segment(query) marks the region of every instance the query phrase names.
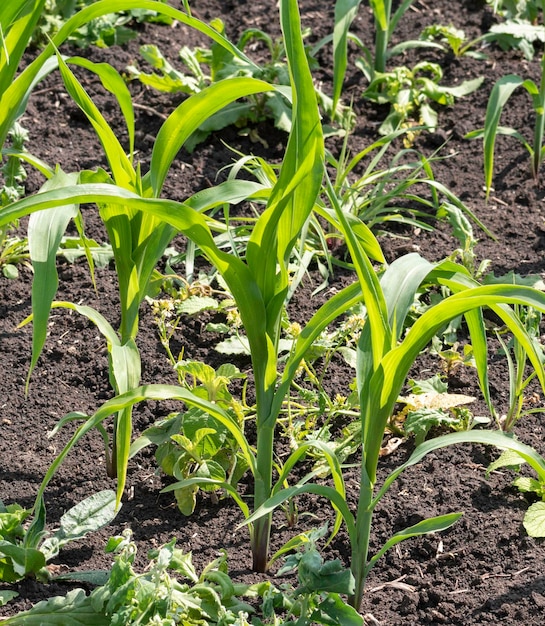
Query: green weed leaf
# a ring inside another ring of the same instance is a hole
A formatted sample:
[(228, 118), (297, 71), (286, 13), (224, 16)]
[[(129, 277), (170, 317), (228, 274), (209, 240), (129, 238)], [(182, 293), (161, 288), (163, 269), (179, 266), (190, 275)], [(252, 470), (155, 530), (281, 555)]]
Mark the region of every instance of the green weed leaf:
[(61, 626), (111, 626), (111, 618), (103, 614), (99, 614), (93, 609), (90, 598), (83, 589), (76, 589), (68, 592), (65, 597), (58, 596), (38, 603), (31, 609), (3, 621), (6, 626)]
[(540, 538), (545, 537), (545, 502), (538, 502), (531, 505), (528, 509), (523, 520), (523, 524), (529, 536)]
[(111, 522), (116, 517), (116, 494), (111, 490), (103, 490), (86, 498), (67, 511), (61, 518), (59, 530), (50, 538), (46, 539), (40, 548), (48, 560), (55, 557), (59, 551), (66, 543), (82, 538), (89, 533), (97, 530)]

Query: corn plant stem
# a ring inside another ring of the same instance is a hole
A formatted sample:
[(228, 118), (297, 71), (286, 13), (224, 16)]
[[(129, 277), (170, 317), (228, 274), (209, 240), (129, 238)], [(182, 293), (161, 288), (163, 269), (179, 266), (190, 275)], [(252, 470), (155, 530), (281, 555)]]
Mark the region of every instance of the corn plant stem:
[(542, 160), (542, 147), (545, 130), (545, 54), (543, 54), (541, 61), (541, 72), (540, 87), (538, 97), (538, 106), (534, 106), (536, 116), (536, 120), (534, 130), (534, 139), (532, 165), (532, 173), (534, 180), (537, 180), (539, 176), (539, 171)]
[(387, 0), (384, 4), (384, 8), (386, 19), (385, 24), (381, 24), (377, 18), (375, 18), (375, 26), (376, 30), (375, 39), (375, 59), (374, 70), (375, 72), (384, 73), (386, 69), (387, 50), (389, 38), (389, 26), (391, 11), (391, 0)]
[(356, 519), (356, 542), (352, 545), (351, 558), (351, 570), (355, 580), (355, 590), (353, 595), (349, 599), (349, 603), (358, 611), (363, 598), (365, 583), (370, 567), (368, 561), (368, 554), (374, 505), (373, 504), (373, 487), (366, 470), (366, 465), (362, 459), (361, 468), (361, 476), (360, 491)]
[[(256, 510), (271, 496), (272, 486), (273, 452), (274, 436), (274, 426), (265, 425), (261, 424), (258, 416), (256, 471), (254, 478), (254, 510)], [(262, 573), (267, 570), (272, 517), (268, 514), (255, 521), (252, 534), (252, 551), (253, 571)]]

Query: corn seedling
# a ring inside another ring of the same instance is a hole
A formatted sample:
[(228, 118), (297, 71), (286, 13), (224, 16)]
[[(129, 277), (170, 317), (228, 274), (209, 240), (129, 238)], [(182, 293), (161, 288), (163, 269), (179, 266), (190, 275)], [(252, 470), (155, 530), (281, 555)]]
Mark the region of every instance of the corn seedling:
[[(484, 168), (486, 198), (488, 199), (493, 183), (495, 146), (496, 138), (499, 133), (519, 140), (530, 155), (531, 173), (535, 181), (539, 181), (539, 171), (545, 155), (545, 148), (542, 143), (545, 131), (545, 54), (541, 61), (541, 75), (539, 85), (529, 78), (525, 79), (516, 75), (507, 75), (498, 80), (491, 91), (487, 107), (483, 129), (470, 132), (465, 136), (470, 139), (483, 138)], [(500, 126), (500, 120), (504, 107), (515, 90), (521, 86), (530, 96), (535, 117), (533, 141), (531, 145), (520, 132), (513, 128)]]
[[(460, 513), (448, 514), (425, 520), (393, 535), (373, 556), (369, 556), (369, 543), (374, 510), (393, 481), (405, 468), (418, 462), (431, 451), (459, 442), (478, 442), (518, 450), (542, 476), (545, 470), (545, 461), (532, 449), (498, 432), (472, 431), (449, 434), (420, 444), (407, 462), (393, 472), (379, 488), (376, 484), (378, 463), (384, 431), (393, 412), (410, 368), (417, 356), (442, 326), (458, 315), (464, 315), (470, 331), (478, 372), (485, 394), (489, 399), (487, 373), (487, 345), (481, 309), (489, 306), (523, 342), (541, 384), (545, 386), (545, 375), (540, 358), (523, 326), (509, 305), (533, 302), (540, 311), (545, 310), (545, 296), (537, 290), (511, 285), (478, 286), (463, 268), (448, 261), (436, 267), (414, 254), (396, 260), (387, 270), (379, 281), (368, 258), (340, 209), (337, 205), (336, 211), (356, 268), (367, 312), (367, 319), (358, 344), (357, 383), (361, 410), (360, 419), (362, 450), (360, 490), (356, 512), (349, 507), (344, 490), (310, 482), (305, 478), (296, 486), (276, 490), (268, 501), (249, 518), (250, 523), (269, 513), (277, 506), (301, 493), (312, 493), (328, 498), (344, 520), (348, 531), (351, 553), (351, 567), (356, 583), (350, 602), (357, 609), (360, 605), (367, 575), (380, 557), (389, 549), (404, 539), (448, 528), (460, 517)], [(404, 322), (418, 288), (424, 280), (446, 285), (453, 293), (420, 316), (405, 335)], [(310, 338), (303, 334), (295, 348), (296, 354)], [(342, 474), (335, 478), (335, 484), (342, 484)]]
[[(61, 170), (45, 184), (43, 191), (69, 186), (65, 203), (31, 216), (28, 235), (30, 254), (34, 269), (33, 296), (33, 347), (29, 377), (45, 343), (47, 323), (51, 306), (73, 309), (86, 316), (95, 323), (106, 339), (110, 358), (110, 380), (115, 391), (120, 394), (140, 384), (140, 359), (135, 340), (137, 334), (140, 305), (148, 294), (154, 275), (155, 266), (176, 231), (174, 227), (162, 218), (142, 212), (140, 207), (148, 199), (159, 197), (170, 166), (178, 151), (190, 135), (209, 117), (237, 98), (274, 89), (269, 83), (251, 78), (240, 77), (217, 82), (179, 105), (166, 121), (158, 134), (148, 173), (142, 176), (140, 166), (133, 163), (134, 139), (134, 115), (129, 91), (121, 76), (110, 65), (93, 63), (83, 58), (72, 58), (67, 62), (58, 54), (57, 62), (68, 92), (92, 124), (103, 146), (111, 171), (82, 172), (78, 175), (65, 175)], [(52, 303), (58, 286), (55, 256), (64, 231), (72, 218), (83, 233), (83, 222), (78, 207), (79, 190), (76, 183), (104, 184), (116, 199), (113, 203), (96, 201), (110, 240), (118, 274), (121, 309), (121, 324), (118, 332), (95, 310), (61, 302)], [(98, 109), (72, 73), (69, 64), (77, 65), (97, 75), (106, 89), (114, 94), (126, 123), (129, 140), (128, 155)], [(119, 499), (125, 480), (131, 428), (131, 411), (126, 411), (115, 418), (110, 452), (106, 449), (108, 475), (119, 477)], [(259, 190), (255, 185), (240, 182), (236, 185), (225, 184), (192, 197), (188, 202), (200, 212), (226, 202), (237, 202)], [(161, 3), (143, 2), (138, 6), (161, 9), (207, 34), (212, 30), (198, 21)], [(97, 3), (67, 21), (75, 28), (82, 21), (81, 14), (85, 13), (88, 18), (100, 14)], [(136, 207), (129, 203), (119, 203), (119, 190), (127, 191), (139, 199)], [(235, 47), (213, 30), (214, 38), (230, 50)], [(64, 26), (58, 34), (65, 36), (71, 31)], [(120, 8), (133, 7), (134, 3), (124, 2)], [(104, 440), (109, 440), (106, 431), (101, 429)]]
[[(291, 382), (290, 377), (279, 380), (279, 356), (278, 352), (283, 308), (289, 288), (288, 265), (292, 250), (309, 217), (320, 189), (324, 167), (322, 134), (315, 92), (301, 36), (296, 0), (281, 2), (281, 21), (292, 83), (293, 125), (278, 180), (273, 189), (249, 182), (237, 181), (236, 196), (241, 199), (253, 194), (269, 198), (266, 208), (254, 225), (244, 260), (217, 247), (211, 228), (220, 227), (205, 217), (200, 209), (214, 204), (211, 197), (224, 203), (228, 190), (235, 191), (229, 180), (215, 192), (195, 197), (184, 203), (158, 198), (168, 167), (184, 140), (213, 108), (240, 96), (273, 89), (268, 83), (249, 78), (230, 79), (211, 86), (208, 93), (222, 94), (213, 104), (200, 93), (188, 99), (172, 114), (159, 133), (151, 159), (151, 168), (142, 188), (150, 190), (147, 195), (141, 195), (118, 184), (91, 183), (68, 186), (31, 196), (8, 206), (0, 212), (0, 225), (23, 215), (71, 203), (96, 202), (111, 222), (106, 224), (116, 234), (133, 220), (153, 227), (153, 237), (162, 236), (167, 227), (181, 231), (195, 242), (221, 275), (239, 310), (250, 348), (255, 382), (257, 445), (255, 454), (237, 423), (219, 407), (182, 388), (152, 385), (131, 389), (125, 375), (125, 391), (84, 422), (50, 468), (42, 486), (43, 490), (69, 449), (91, 428), (100, 426), (105, 417), (119, 413), (115, 431), (117, 436), (118, 502), (123, 491), (131, 436), (130, 408), (137, 402), (146, 398), (178, 399), (204, 410), (229, 429), (235, 439), (255, 479), (254, 507), (258, 508), (271, 495), (273, 471), (273, 449), (275, 425)], [(335, 318), (356, 304), (360, 297), (357, 285), (345, 288), (325, 304), (311, 320), (304, 335), (316, 336)], [(124, 373), (134, 354), (134, 341), (124, 345), (105, 320), (86, 306), (57, 304), (84, 313), (97, 324), (109, 341), (114, 370)], [(255, 570), (263, 571), (267, 568), (271, 517), (263, 517), (252, 526), (252, 550)], [(128, 329), (135, 328), (136, 301), (142, 291), (134, 276), (128, 283), (132, 293), (128, 303), (131, 315), (123, 325)], [(125, 180), (132, 167), (127, 159), (116, 162), (112, 162)], [(250, 515), (248, 506), (229, 485), (222, 485), (233, 495), (245, 514)], [(133, 260), (114, 249), (120, 272)], [(72, 415), (62, 421), (81, 419), (82, 415)], [(292, 460), (292, 466), (303, 453), (302, 449)], [(206, 479), (189, 479), (206, 485)], [(300, 361), (303, 355), (297, 352), (294, 358)], [(150, 261), (145, 267), (151, 273), (152, 265)], [(144, 254), (143, 245), (136, 252)], [(172, 487), (186, 486), (189, 481)], [(183, 118), (190, 111), (193, 117)], [(374, 253), (381, 250), (374, 244)]]
[[(432, 219), (444, 217), (445, 207), (453, 207), (467, 221), (473, 222), (489, 234), (487, 229), (458, 197), (435, 179), (433, 168), (435, 162), (442, 157), (435, 155), (427, 157), (413, 148), (400, 149), (388, 162), (386, 156), (396, 140), (411, 141), (411, 132), (419, 132), (405, 129), (399, 129), (379, 139), (350, 158), (348, 138), (337, 158), (328, 152), (326, 156), (328, 163), (334, 168), (335, 178), (330, 187), (323, 189), (330, 205), (336, 202), (347, 216), (358, 218), (376, 233), (381, 231), (382, 226), (392, 222), (410, 225), (423, 230), (433, 230)], [(323, 234), (329, 243), (335, 239), (344, 239), (337, 228)], [(426, 196), (422, 190), (428, 190)]]
[[(526, 370), (528, 357), (524, 345), (515, 336), (508, 342), (503, 339), (499, 331), (495, 333), (508, 362), (509, 380), (509, 402), (506, 414), (500, 417), (495, 410), (493, 414), (500, 428), (506, 432), (511, 432), (518, 421), (525, 415), (535, 413), (543, 413), (545, 409), (538, 407), (531, 407), (530, 396), (527, 391), (528, 384), (535, 378), (535, 371), (531, 371), (528, 376)], [(543, 352), (543, 348), (539, 342), (540, 332), (541, 313), (530, 308), (518, 307), (518, 315), (534, 344), (537, 352), (541, 353), (541, 357), (545, 362), (545, 356)]]
[(393, 4), (391, 0), (371, 0), (370, 5), (374, 17), (375, 29), (375, 36), (374, 49), (365, 45), (357, 36), (350, 32), (350, 27), (357, 15), (361, 0), (336, 0), (334, 14), (334, 30), (331, 36), (325, 38), (315, 46), (315, 50), (327, 43), (333, 41), (333, 100), (332, 113), (336, 114), (338, 104), (340, 100), (348, 61), (347, 48), (349, 40), (356, 44), (362, 52), (363, 58), (360, 62), (360, 66), (369, 82), (372, 81), (376, 72), (385, 73), (387, 59), (408, 49), (418, 47), (439, 47), (437, 43), (421, 40), (403, 42), (392, 48), (388, 48), (392, 34), (398, 23), (414, 0), (403, 0), (392, 14)]

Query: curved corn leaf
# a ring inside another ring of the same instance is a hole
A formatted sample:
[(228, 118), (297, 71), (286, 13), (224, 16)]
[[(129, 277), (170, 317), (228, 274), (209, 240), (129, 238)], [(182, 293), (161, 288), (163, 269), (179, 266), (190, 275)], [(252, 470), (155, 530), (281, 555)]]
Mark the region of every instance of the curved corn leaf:
[[(409, 370), (420, 352), (443, 325), (455, 317), (477, 308), (487, 307), (496, 307), (497, 314), (503, 314), (500, 304), (522, 304), (545, 312), (545, 294), (531, 288), (513, 285), (491, 285), (471, 288), (450, 296), (424, 313), (414, 324), (402, 343), (385, 354), (370, 379), (368, 396), (364, 398), (363, 415), (368, 424), (367, 437), (365, 441), (366, 455), (366, 467), (371, 483), (376, 480), (376, 468), (382, 437), (387, 419), (391, 414)], [(542, 364), (528, 340), (527, 334), (523, 333), (513, 317), (504, 315), (504, 321), (527, 352), (529, 358), (541, 382), (545, 386), (545, 377)]]
[(417, 446), (407, 461), (389, 474), (373, 502), (374, 507), (397, 477), (406, 469), (418, 463), (428, 454), (436, 450), (454, 445), (465, 443), (490, 445), (502, 450), (508, 450), (516, 453), (536, 471), (541, 481), (545, 481), (545, 460), (535, 449), (500, 431), (478, 430), (452, 433), (428, 440)]
[(332, 110), (334, 116), (341, 95), (347, 64), (347, 47), (348, 33), (351, 25), (357, 14), (361, 0), (336, 0), (334, 12), (333, 49), (334, 62), (333, 73), (333, 99)]
[(463, 513), (451, 513), (426, 519), (414, 525), (396, 533), (387, 541), (383, 544), (379, 550), (369, 561), (366, 569), (367, 573), (381, 557), (390, 549), (399, 543), (407, 539), (445, 530), (454, 524), (462, 517)]
[(492, 182), (494, 166), (494, 159), (495, 141), (497, 134), (497, 130), (502, 112), (505, 105), (514, 91), (516, 89), (524, 83), (523, 79), (515, 75), (506, 75), (498, 80), (492, 89), (488, 103), (485, 117), (483, 138), (484, 162), (486, 197), (488, 199), (492, 186)]
[(415, 300), (416, 292), (424, 280), (436, 266), (416, 253), (411, 253), (398, 258), (389, 266), (380, 279), (380, 283), (388, 309), (389, 323), (396, 339), (400, 339), (404, 326), (406, 317)]
[[(102, 144), (116, 183), (128, 189), (135, 189), (136, 181), (136, 173), (116, 135), (93, 101), (82, 86), (61, 56), (57, 54), (60, 72), (67, 90), (72, 99), (80, 108), (89, 120), (96, 132), (99, 139)], [(108, 77), (111, 83), (117, 82), (113, 77), (118, 73), (111, 67), (112, 72), (106, 72), (102, 69), (96, 68), (96, 72), (104, 82), (104, 77)], [(118, 95), (131, 99), (127, 89), (127, 95), (122, 90)], [(94, 64), (88, 64), (87, 69)]]
[(254, 94), (273, 90), (274, 86), (264, 81), (250, 77), (236, 77), (222, 80), (212, 84), (198, 93), (191, 96), (179, 105), (163, 124), (157, 135), (152, 152), (149, 175), (145, 176), (143, 186), (145, 191), (149, 183), (154, 198), (159, 196), (171, 165), (178, 152), (190, 135), (194, 133), (205, 120), (228, 104), (239, 98)]
[[(123, 115), (123, 119), (125, 123), (129, 140), (129, 159), (132, 164), (134, 150), (135, 136), (135, 122), (133, 105), (131, 95), (126, 82), (116, 69), (108, 63), (94, 63), (87, 59), (80, 57), (71, 57), (65, 61), (71, 65), (76, 65), (96, 74), (100, 79), (103, 86), (107, 91), (113, 95), (116, 100)], [(110, 156), (109, 150), (105, 150), (107, 158)]]
[[(120, 413), (143, 401), (179, 400), (190, 406), (194, 406), (206, 412), (228, 429), (236, 441), (251, 471), (255, 475), (256, 468), (254, 455), (239, 425), (228, 414), (215, 404), (198, 397), (186, 389), (174, 386), (157, 384), (137, 387), (117, 396), (106, 402), (80, 426), (53, 462), (46, 473), (38, 491), (37, 499), (41, 498), (47, 486), (65, 457), (79, 440), (88, 432), (97, 427), (109, 416)], [(118, 480), (116, 506), (119, 507), (124, 486)], [(126, 446), (127, 459), (130, 446)]]
[(270, 515), (276, 508), (285, 502), (294, 498), (304, 493), (314, 494), (326, 498), (340, 514), (345, 522), (350, 539), (350, 545), (357, 545), (357, 535), (354, 517), (348, 506), (345, 498), (335, 489), (331, 487), (311, 483), (307, 484), (304, 483), (282, 489), (269, 498), (246, 519), (239, 527), (253, 523), (262, 517)]
[[(55, 47), (59, 47), (72, 33), (85, 24), (103, 15), (118, 11), (128, 11), (134, 9), (146, 9), (170, 17), (195, 29), (204, 34), (252, 67), (258, 69), (256, 65), (240, 50), (217, 31), (203, 22), (163, 2), (152, 0), (101, 0), (86, 7), (68, 19), (38, 57), (13, 80), (21, 56), (30, 37), (35, 22), (40, 16), (45, 0), (27, 0), (22, 11), (19, 15), (20, 19), (13, 27), (9, 48), (0, 47), (0, 54), (5, 54), (6, 48), (12, 55), (13, 63), (0, 76), (2, 88), (0, 92), (0, 147), (4, 144), (9, 130), (16, 118), (24, 112), (22, 108), (30, 90), (36, 81), (44, 65), (54, 53)], [(16, 15), (8, 7), (18, 7), (14, 2), (4, 2), (2, 8), (10, 23)], [(1, 12), (0, 17), (5, 15)]]
[[(28, 227), (28, 238), (29, 252), (34, 274), (32, 284), (32, 307), (34, 316), (33, 320), (34, 326), (32, 344), (32, 355), (26, 382), (27, 392), (31, 374), (41, 353), (47, 334), (47, 325), (52, 301), (58, 288), (58, 275), (56, 267), (56, 255), (62, 238), (71, 219), (75, 218), (79, 208), (78, 204), (72, 202), (31, 215)], [(59, 169), (54, 176), (43, 185), (42, 190), (46, 192), (75, 183), (78, 175), (64, 173)]]

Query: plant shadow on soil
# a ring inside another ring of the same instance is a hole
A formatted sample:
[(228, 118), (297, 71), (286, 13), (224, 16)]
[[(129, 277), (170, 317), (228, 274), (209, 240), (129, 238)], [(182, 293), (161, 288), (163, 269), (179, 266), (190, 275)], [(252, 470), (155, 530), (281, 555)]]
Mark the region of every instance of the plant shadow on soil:
[[(435, 452), (400, 477), (377, 510), (373, 532), (373, 551), (394, 532), (431, 515), (464, 510), (464, 517), (445, 533), (406, 541), (387, 554), (371, 572), (362, 610), (384, 625), (431, 624), (471, 625), (504, 624), (542, 625), (545, 606), (545, 547), (542, 541), (527, 537), (521, 523), (528, 502), (510, 486), (512, 476), (508, 471), (485, 477), (485, 469), (496, 452), (473, 445)], [(0, 333), (3, 400), (0, 421), (0, 499), (30, 506), (45, 471), (69, 435), (63, 431), (52, 440), (45, 437), (61, 416), (74, 409), (90, 413), (110, 395), (104, 346), (93, 327), (71, 315), (54, 312), (46, 349), (34, 374), (29, 396), (25, 399), (24, 386), (30, 353), (30, 327), (15, 331), (16, 325), (29, 313), (30, 273), (23, 269), (17, 282), (0, 278)], [(484, 201), (481, 144), (463, 140), (465, 132), (482, 126), (488, 94), (497, 77), (524, 70), (537, 79), (540, 62), (524, 63), (518, 55), (489, 49), (487, 62), (439, 56), (450, 83), (481, 74), (486, 78), (480, 90), (439, 113), (439, 124), (449, 138), (444, 150), (448, 158), (434, 164), (435, 177), (458, 195), (497, 237), (497, 242), (479, 233), (478, 258), (489, 259), (497, 277), (511, 270), (521, 274), (545, 272), (545, 238), (543, 190), (530, 179), (528, 160), (511, 141), (500, 137), (494, 192), (488, 204)], [(238, 580), (253, 581), (247, 529), (235, 530), (242, 517), (234, 503), (226, 498), (215, 503), (206, 495), (199, 498), (194, 515), (185, 518), (177, 509), (170, 494), (158, 493), (166, 480), (158, 475), (151, 451), (135, 456), (130, 467), (126, 502), (112, 525), (65, 549), (55, 562), (70, 569), (107, 569), (111, 559), (103, 553), (106, 539), (130, 526), (139, 549), (138, 566), (145, 566), (147, 551), (175, 537), (179, 547), (191, 551), (198, 570), (227, 548), (230, 572)], [(62, 90), (57, 76), (50, 76), (32, 100), (24, 120), (31, 133), (31, 152), (70, 171), (104, 164), (98, 143)], [(165, 191), (178, 200), (215, 182), (219, 168), (232, 162), (233, 154), (225, 145), (270, 158), (281, 157), (283, 136), (266, 122), (258, 130), (272, 148), (268, 150), (229, 129), (210, 138), (191, 155), (181, 152)], [(105, 476), (103, 448), (98, 434), (92, 433), (69, 455), (45, 494), (49, 525), (54, 527), (63, 511), (90, 494), (115, 485)], [(97, 271), (98, 291), (93, 293), (84, 265), (61, 263), (61, 298), (94, 306), (113, 324), (117, 319), (115, 273), (111, 267)], [(446, 257), (458, 246), (449, 226), (440, 222), (432, 234), (408, 228), (380, 238), (389, 262), (411, 248), (432, 261)], [(225, 13), (219, 0), (202, 0), (194, 12), (205, 21), (222, 15), (228, 36), (235, 40), (245, 27), (260, 27), (270, 33), (269, 4), (236, 0)], [(137, 41), (116, 49), (86, 51), (95, 60), (107, 60), (121, 69), (137, 56), (138, 44), (153, 41), (172, 60), (182, 44), (196, 44), (185, 31), (146, 24)], [(144, 164), (163, 114), (171, 110), (177, 101), (132, 84), (136, 100), (145, 107), (137, 110), (140, 156)], [(144, 365), (144, 382), (176, 382), (175, 377), (159, 345), (149, 307), (144, 307), (138, 341)], [(433, 4), (434, 20), (464, 28), (469, 36), (477, 36), (492, 18), (482, 3), (438, 1)], [(354, 67), (353, 49), (344, 99), (354, 98), (358, 121), (351, 148), (355, 153), (366, 145), (377, 126), (378, 112), (360, 101), (363, 79)], [(0, 615), (7, 616), (51, 595), (65, 594), (68, 588), (57, 583), (43, 586), (30, 579), (14, 586), (21, 596), (0, 610)], [(332, 11), (311, 0), (300, 0), (303, 24), (311, 25), (315, 42), (332, 29)], [(182, 327), (178, 340), (188, 357), (218, 363), (209, 335), (193, 327), (189, 343)], [(296, 295), (290, 306), (290, 319), (306, 321), (325, 295), (307, 297), (320, 279), (311, 276), (302, 295)], [(545, 454), (543, 417), (534, 414), (517, 423), (516, 435)], [(327, 503), (301, 500), (297, 532), (333, 517)], [(394, 35), (399, 41), (416, 37), (422, 28), (427, 4), (417, 1)], [(506, 408), (508, 381), (505, 364), (498, 358), (490, 370), (495, 405)], [(176, 408), (175, 403), (145, 405), (136, 412), (135, 425), (138, 432)], [(528, 135), (532, 132), (523, 97), (510, 109), (508, 123)], [(410, 441), (381, 461), (381, 478), (405, 460), (412, 450)], [(292, 535), (280, 513), (274, 516), (273, 550)], [(353, 30), (366, 41), (372, 31), (369, 10), (362, 6)], [(475, 378), (468, 375), (451, 381), (457, 392), (480, 397)], [(104, 241), (104, 229), (91, 208), (84, 211), (88, 235)], [(410, 375), (423, 379), (439, 372), (440, 364), (428, 355)], [(349, 559), (347, 538), (341, 530), (326, 555)], [(328, 392), (345, 393), (353, 375), (336, 371)], [(421, 135), (416, 146), (428, 154), (437, 148), (437, 137)], [(106, 97), (92, 83), (86, 85), (101, 107)], [(347, 473), (347, 489), (356, 493), (358, 475)], [(31, 174), (27, 190), (35, 191), (41, 180)], [(332, 280), (331, 288), (345, 278), (340, 271)], [(304, 517), (304, 511), (318, 512), (319, 519)], [(322, 70), (324, 85), (332, 78)], [(323, 52), (322, 67), (331, 61)]]

